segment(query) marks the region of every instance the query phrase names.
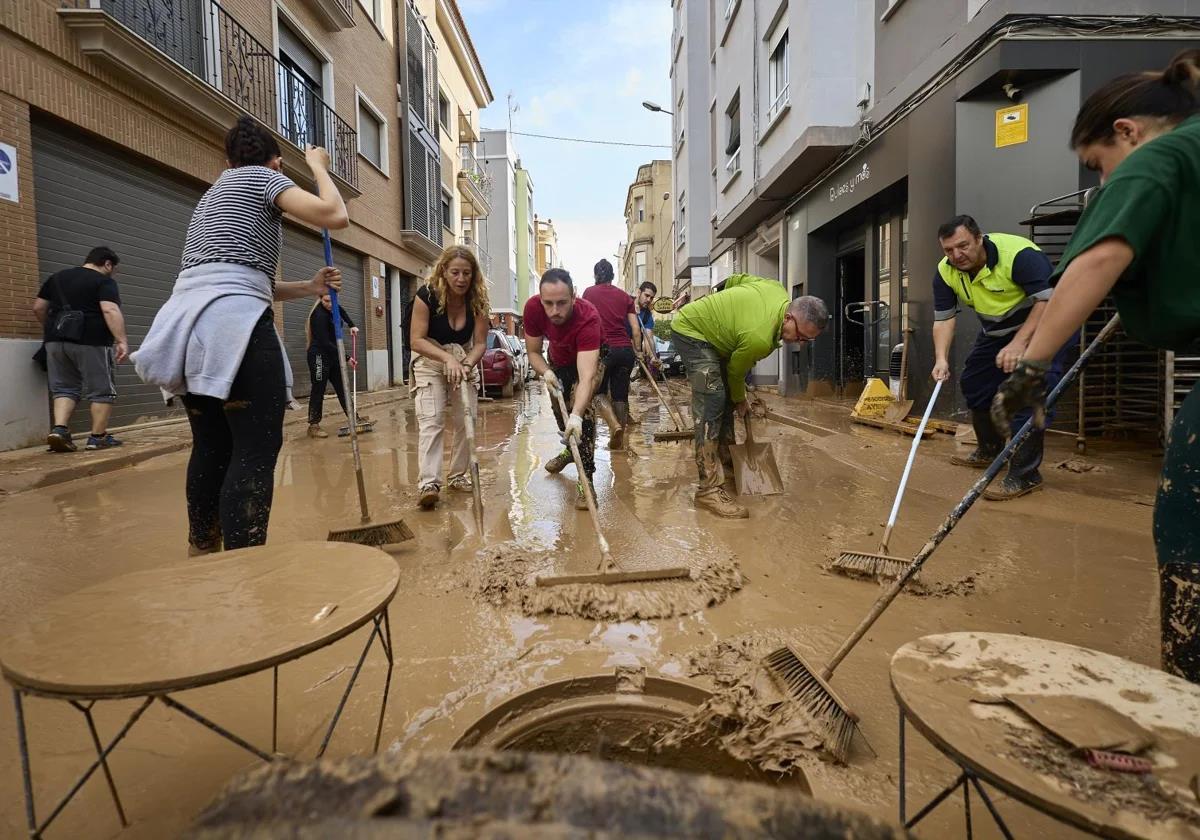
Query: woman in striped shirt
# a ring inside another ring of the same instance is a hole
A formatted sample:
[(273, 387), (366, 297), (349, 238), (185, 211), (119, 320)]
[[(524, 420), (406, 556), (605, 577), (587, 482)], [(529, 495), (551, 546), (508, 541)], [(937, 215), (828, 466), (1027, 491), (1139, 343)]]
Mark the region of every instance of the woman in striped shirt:
[(341, 228), (348, 226), (347, 209), (328, 172), (330, 158), (324, 149), (312, 146), (304, 153), (318, 190), (316, 195), (300, 188), (281, 171), (282, 156), (275, 138), (249, 116), (243, 116), (225, 137), (228, 167), (199, 201), (187, 231), (181, 270), (170, 298), (157, 315), (146, 339), (133, 357), (139, 376), (171, 397), (182, 397), (194, 437), (186, 484), (190, 555), (265, 544), (272, 499), (274, 466), (281, 446), (284, 410), (291, 401), (291, 370), (274, 324), (272, 302), (320, 295), (340, 286), (340, 271), (323, 267), (310, 280), (276, 282), (284, 213), (318, 227)]

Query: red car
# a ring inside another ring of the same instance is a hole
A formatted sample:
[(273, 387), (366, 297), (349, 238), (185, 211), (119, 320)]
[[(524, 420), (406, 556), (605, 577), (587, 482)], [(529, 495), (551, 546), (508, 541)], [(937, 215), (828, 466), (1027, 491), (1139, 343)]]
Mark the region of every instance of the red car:
[(504, 332), (497, 329), (490, 329), (487, 336), (487, 348), (481, 360), (483, 371), (485, 389), (498, 389), (502, 397), (509, 398), (513, 396), (518, 374), (513, 354)]

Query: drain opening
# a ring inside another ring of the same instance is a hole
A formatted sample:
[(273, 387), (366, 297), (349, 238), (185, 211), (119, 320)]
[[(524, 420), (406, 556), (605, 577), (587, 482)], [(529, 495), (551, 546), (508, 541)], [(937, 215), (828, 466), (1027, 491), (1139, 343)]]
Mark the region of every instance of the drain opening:
[(514, 697), (484, 715), (454, 744), (455, 749), (488, 748), (502, 750), (581, 755), (633, 765), (654, 767), (734, 779), (787, 786), (811, 794), (807, 780), (799, 768), (784, 776), (762, 770), (754, 764), (734, 758), (714, 739), (691, 738), (671, 747), (659, 746), (662, 739), (712, 696), (706, 691), (679, 681), (649, 677), (632, 682), (617, 675), (601, 675), (552, 683)]

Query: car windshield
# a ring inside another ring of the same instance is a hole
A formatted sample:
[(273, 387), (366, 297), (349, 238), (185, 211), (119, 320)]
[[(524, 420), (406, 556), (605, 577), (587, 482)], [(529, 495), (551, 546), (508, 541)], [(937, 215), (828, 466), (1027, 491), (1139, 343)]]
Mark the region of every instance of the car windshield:
[(487, 349), (491, 350), (500, 348), (500, 338), (498, 333), (494, 332), (488, 332)]
[(655, 337), (656, 352), (663, 353), (671, 352), (672, 346), (669, 341)]

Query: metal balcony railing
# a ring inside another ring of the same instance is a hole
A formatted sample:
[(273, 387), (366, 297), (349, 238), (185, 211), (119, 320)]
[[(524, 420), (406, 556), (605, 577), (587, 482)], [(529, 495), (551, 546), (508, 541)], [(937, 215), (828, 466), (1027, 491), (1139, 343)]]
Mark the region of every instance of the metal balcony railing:
[(490, 273), (491, 263), (490, 256), (486, 250), (471, 235), (462, 235), (457, 238), (458, 244), (468, 247), (474, 252), (486, 277)]
[(459, 148), (460, 160), (460, 171), (473, 182), (486, 201), (490, 204), (493, 190), (493, 178), (485, 169), (475, 153), (474, 144), (461, 144)]
[[(150, 44), (192, 75), (301, 149), (310, 144), (324, 146), (331, 155), (331, 174), (357, 190), (357, 132), (336, 114), (304, 78), (278, 60), (269, 50), (214, 0), (64, 0), (77, 8), (98, 8)], [(338, 0), (349, 8), (353, 0)]]

